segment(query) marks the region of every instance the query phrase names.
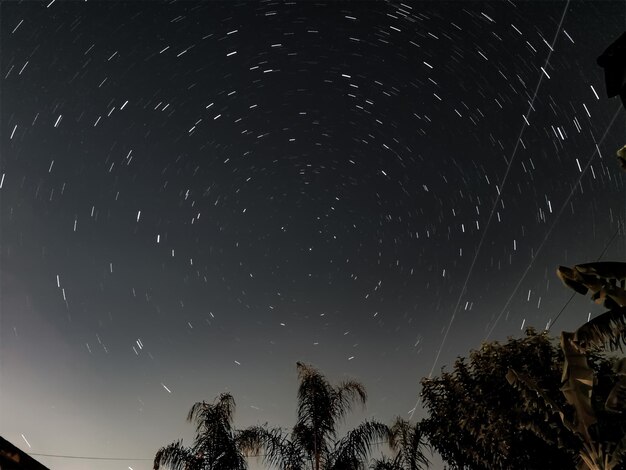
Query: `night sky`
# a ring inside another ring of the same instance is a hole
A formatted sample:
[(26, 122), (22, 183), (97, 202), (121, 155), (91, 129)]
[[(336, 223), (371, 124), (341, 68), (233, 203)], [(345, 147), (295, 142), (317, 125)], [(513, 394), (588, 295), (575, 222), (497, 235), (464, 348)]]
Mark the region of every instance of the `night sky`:
[[(626, 142), (626, 115), (617, 99), (606, 99), (603, 74), (595, 59), (626, 27), (625, 2), (234, 2), (1, 2), (0, 196), (1, 200), (0, 434), (30, 453), (149, 459), (116, 461), (37, 457), (52, 469), (148, 469), (157, 448), (192, 433), (184, 419), (191, 404), (229, 390), (237, 402), (236, 426), (264, 423), (287, 427), (295, 422), (296, 360), (315, 365), (334, 383), (350, 377), (362, 381), (369, 391), (368, 408), (348, 423), (371, 417), (389, 423), (398, 415), (408, 418), (418, 399), (419, 380), (490, 339), (519, 336), (527, 325), (543, 329), (553, 321), (572, 293), (555, 276), (555, 266), (602, 260), (626, 260), (626, 189), (614, 152)], [(604, 310), (579, 295), (564, 311), (551, 331), (572, 328)], [(419, 404), (412, 419), (424, 416)]]

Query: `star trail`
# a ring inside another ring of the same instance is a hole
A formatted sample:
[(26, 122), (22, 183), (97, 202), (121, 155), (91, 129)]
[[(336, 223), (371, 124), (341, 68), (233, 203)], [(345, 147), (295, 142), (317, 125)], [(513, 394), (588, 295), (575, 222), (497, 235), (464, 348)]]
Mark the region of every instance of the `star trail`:
[[(626, 191), (614, 152), (625, 144), (626, 116), (618, 100), (606, 98), (603, 73), (595, 59), (626, 27), (625, 2), (153, 2), (3, 2), (0, 6), (1, 37), (0, 290), (1, 435), (31, 453), (151, 458), (158, 447), (188, 434), (184, 418), (191, 404), (229, 390), (237, 400), (237, 426), (268, 422), (287, 427), (294, 422), (297, 360), (313, 364), (333, 380), (356, 378), (366, 385), (370, 399), (362, 415), (389, 422), (396, 416), (420, 416), (419, 381), (489, 339), (522, 335), (524, 327), (549, 328), (570, 295), (555, 276), (555, 266), (626, 258)], [(569, 304), (554, 328), (560, 331), (603, 311), (582, 297)], [(102, 461), (89, 463), (90, 469), (151, 468), (151, 461)], [(51, 468), (86, 468), (79, 462), (40, 457)]]

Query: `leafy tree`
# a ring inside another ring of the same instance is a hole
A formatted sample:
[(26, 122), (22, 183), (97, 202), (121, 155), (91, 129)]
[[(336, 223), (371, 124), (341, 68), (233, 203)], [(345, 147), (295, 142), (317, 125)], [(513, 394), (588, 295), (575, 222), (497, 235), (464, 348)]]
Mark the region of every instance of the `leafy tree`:
[(354, 470), (366, 468), (366, 462), (372, 445), (389, 437), (389, 429), (386, 425), (373, 421), (366, 421), (347, 433), (342, 439), (337, 439), (337, 426), (356, 402), (365, 405), (367, 396), (363, 385), (355, 381), (346, 381), (334, 388), (321, 373), (311, 366), (297, 362), (299, 380), (297, 414), (297, 421), (289, 435), (278, 428), (269, 428), (265, 426), (254, 426), (240, 432), (238, 437), (241, 447), (247, 455), (259, 454), (263, 449), (265, 462), (285, 470)]
[(424, 449), (426, 445), (423, 434), (418, 423), (411, 425), (409, 421), (397, 418), (390, 430), (390, 435), (389, 444), (395, 455), (391, 458), (386, 458), (375, 460), (372, 466), (372, 470), (417, 470), (428, 466), (429, 462), (424, 453)]
[(234, 431), (232, 427), (235, 404), (233, 397), (227, 393), (222, 393), (214, 403), (198, 402), (193, 405), (188, 414), (187, 421), (196, 423), (196, 433), (193, 444), (189, 447), (184, 446), (181, 440), (168, 445), (158, 450), (154, 460), (154, 469), (158, 470), (163, 466), (171, 470), (245, 470), (247, 465), (244, 457), (238, 448)]
[[(566, 286), (583, 295), (590, 294), (592, 300), (611, 309), (580, 326), (575, 332), (561, 332), (561, 345), (564, 357), (561, 391), (571, 409), (564, 409), (539, 387), (531, 377), (512, 369), (507, 373), (507, 380), (516, 388), (533, 390), (558, 414), (564, 427), (582, 441), (579, 468), (590, 470), (612, 470), (618, 467), (626, 455), (626, 433), (606, 437), (599, 433), (599, 416), (592, 400), (597, 385), (594, 372), (587, 360), (590, 352), (604, 349), (615, 350), (620, 349), (626, 340), (626, 263), (609, 261), (576, 264), (573, 268), (562, 266), (557, 267), (557, 275)], [(616, 383), (610, 391), (603, 411), (622, 413), (626, 408), (626, 358), (622, 358), (616, 366)]]
[[(466, 469), (517, 469), (576, 468), (583, 442), (566, 428), (554, 411), (555, 406), (568, 412), (572, 411), (560, 389), (563, 359), (562, 352), (546, 333), (539, 334), (530, 328), (523, 339), (510, 339), (504, 344), (496, 342), (484, 343), (479, 350), (471, 351), (469, 359), (460, 358), (455, 362), (452, 373), (443, 371), (440, 377), (422, 380), (422, 398), (429, 416), (423, 420), (420, 427), (432, 445), (450, 466)], [(597, 432), (604, 436), (623, 436), (625, 431), (623, 422), (618, 415), (610, 415), (604, 408), (604, 400), (613, 386), (614, 377), (611, 371), (613, 361), (597, 353), (590, 353), (588, 359), (598, 381), (592, 403), (600, 417)], [(505, 378), (510, 369), (525, 377), (533, 377), (536, 390), (526, 387), (512, 387)], [(550, 396), (550, 402), (543, 399)]]

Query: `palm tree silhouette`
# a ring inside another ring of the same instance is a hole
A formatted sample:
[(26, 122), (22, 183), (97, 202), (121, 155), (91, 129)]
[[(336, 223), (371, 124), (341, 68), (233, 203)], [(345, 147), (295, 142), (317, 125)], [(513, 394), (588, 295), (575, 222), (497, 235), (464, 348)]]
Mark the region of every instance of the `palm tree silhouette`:
[(188, 414), (187, 421), (196, 423), (196, 433), (192, 447), (184, 446), (181, 439), (158, 450), (154, 460), (154, 469), (158, 470), (162, 466), (172, 470), (245, 470), (247, 466), (244, 456), (239, 451), (232, 426), (235, 404), (233, 397), (227, 393), (222, 393), (214, 403), (198, 402), (193, 405)]
[(386, 459), (376, 460), (372, 468), (374, 470), (418, 470), (428, 466), (429, 462), (423, 451), (426, 444), (418, 423), (412, 426), (409, 422), (398, 417), (390, 430), (390, 435), (389, 444), (392, 450), (395, 451), (395, 456), (390, 459)]
[(350, 380), (333, 387), (321, 373), (312, 366), (297, 362), (299, 380), (297, 414), (297, 421), (290, 434), (286, 434), (279, 428), (268, 429), (267, 426), (254, 426), (240, 432), (237, 437), (240, 447), (245, 454), (250, 455), (259, 454), (263, 449), (265, 462), (285, 470), (356, 470), (366, 468), (366, 462), (371, 447), (377, 442), (389, 439), (389, 429), (386, 425), (373, 421), (366, 421), (347, 433), (342, 439), (337, 440), (337, 427), (340, 422), (351, 409), (354, 403), (365, 405), (367, 397), (365, 389), (361, 383)]

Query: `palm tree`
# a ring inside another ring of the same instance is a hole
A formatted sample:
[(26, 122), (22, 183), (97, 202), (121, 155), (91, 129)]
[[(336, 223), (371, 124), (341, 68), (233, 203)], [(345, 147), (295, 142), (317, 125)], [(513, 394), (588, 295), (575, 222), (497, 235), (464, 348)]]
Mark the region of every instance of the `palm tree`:
[(372, 470), (419, 470), (424, 467), (428, 467), (429, 462), (423, 451), (426, 444), (418, 423), (412, 426), (409, 422), (398, 417), (390, 430), (390, 435), (389, 444), (392, 450), (395, 451), (395, 456), (390, 459), (385, 459), (375, 460)]
[(233, 397), (227, 393), (222, 393), (213, 404), (202, 402), (195, 403), (188, 413), (187, 421), (196, 423), (196, 434), (192, 446), (188, 447), (184, 446), (181, 439), (158, 450), (154, 460), (154, 469), (157, 470), (162, 466), (172, 470), (245, 470), (247, 466), (245, 459), (238, 448), (232, 426), (235, 404)]
[(373, 421), (366, 421), (346, 434), (342, 439), (337, 440), (337, 426), (356, 402), (365, 405), (367, 397), (364, 386), (356, 381), (346, 381), (334, 388), (321, 373), (311, 366), (297, 362), (299, 380), (297, 414), (297, 421), (290, 434), (286, 434), (279, 428), (269, 429), (265, 426), (255, 426), (242, 431), (237, 438), (241, 448), (247, 455), (258, 454), (263, 448), (265, 462), (285, 470), (356, 470), (366, 468), (365, 463), (370, 449), (377, 441), (389, 439), (389, 429), (386, 425)]

